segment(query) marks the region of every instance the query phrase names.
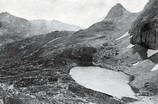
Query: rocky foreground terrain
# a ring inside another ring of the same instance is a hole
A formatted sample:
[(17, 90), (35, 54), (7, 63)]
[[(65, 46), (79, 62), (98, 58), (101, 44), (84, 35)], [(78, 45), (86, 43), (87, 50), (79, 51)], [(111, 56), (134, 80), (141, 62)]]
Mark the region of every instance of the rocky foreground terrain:
[[(91, 26), (87, 29), (78, 31), (74, 33), (70, 31), (57, 31), (53, 32), (43, 35), (35, 36), (11, 43), (0, 46), (0, 103), (5, 104), (157, 104), (158, 97), (157, 96), (158, 88), (157, 79), (158, 71), (151, 71), (156, 64), (157, 60), (157, 53), (149, 57), (148, 58), (147, 53), (148, 49), (156, 49), (156, 41), (150, 39), (154, 39), (153, 36), (156, 36), (157, 31), (153, 29), (152, 21), (156, 18), (157, 0), (151, 0), (145, 8), (143, 12), (139, 13), (131, 13), (124, 8), (121, 4), (118, 4), (112, 8), (107, 16), (104, 20), (97, 23)], [(125, 73), (130, 76), (130, 85), (134, 91), (138, 95), (138, 99), (124, 97), (121, 99), (114, 98), (113, 96), (109, 95), (86, 88), (78, 84), (73, 80), (69, 74), (70, 69), (75, 66), (98, 66), (112, 70), (121, 71)], [(141, 22), (145, 19), (141, 18), (146, 18), (145, 22)], [(145, 25), (151, 23), (151, 25), (147, 26)], [(131, 31), (128, 33), (129, 29)]]

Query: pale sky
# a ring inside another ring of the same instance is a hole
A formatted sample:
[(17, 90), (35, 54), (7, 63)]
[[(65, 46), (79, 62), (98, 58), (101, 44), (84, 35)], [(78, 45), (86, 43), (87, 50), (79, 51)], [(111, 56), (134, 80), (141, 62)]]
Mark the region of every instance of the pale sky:
[(125, 8), (132, 12), (138, 12), (142, 10), (147, 2), (149, 1), (147, 0), (0, 0), (0, 12), (4, 12), (6, 11), (16, 16), (17, 16), (32, 20), (33, 19), (42, 19), (51, 20), (55, 19), (69, 24), (73, 24), (84, 27), (87, 27), (103, 19), (111, 8), (117, 3), (121, 3)]

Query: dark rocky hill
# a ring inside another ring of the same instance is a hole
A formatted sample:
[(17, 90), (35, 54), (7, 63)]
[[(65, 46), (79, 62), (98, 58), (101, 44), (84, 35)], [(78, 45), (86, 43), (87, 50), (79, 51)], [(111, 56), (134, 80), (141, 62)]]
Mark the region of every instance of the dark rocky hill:
[(0, 26), (1, 24), (0, 29), (0, 42), (1, 46), (3, 44), (9, 43), (22, 39), (27, 36), (27, 35), (30, 31), (31, 23), (30, 25), (29, 21), (26, 20), (21, 18), (16, 17), (6, 12), (2, 12), (4, 13), (0, 13)]
[(131, 39), (131, 43), (140, 45), (147, 48), (148, 49), (158, 49), (157, 34), (157, 24), (158, 18), (156, 17), (158, 17), (157, 13), (158, 15), (158, 11), (157, 8), (158, 10), (157, 4), (158, 6), (158, 1), (156, 0), (150, 0), (150, 1), (147, 5), (144, 10), (134, 23), (130, 32), (133, 37)]
[[(131, 85), (132, 86), (139, 89), (140, 95), (147, 96), (152, 96), (150, 101), (148, 98), (147, 102), (153, 104), (155, 103), (157, 99), (158, 89), (158, 82), (157, 84), (158, 78), (158, 69), (157, 71), (158, 55), (157, 51), (158, 47), (157, 28), (158, 7), (158, 1), (156, 0), (150, 0), (141, 13), (138, 17), (133, 24), (131, 30), (130, 28), (131, 42), (136, 47), (138, 47), (133, 50), (137, 52), (142, 56), (144, 56), (144, 61), (140, 61), (135, 65), (129, 68), (130, 69), (126, 72), (129, 73), (135, 77), (135, 80), (134, 80), (130, 83)], [(147, 54), (151, 54), (151, 50), (154, 53), (150, 56)]]

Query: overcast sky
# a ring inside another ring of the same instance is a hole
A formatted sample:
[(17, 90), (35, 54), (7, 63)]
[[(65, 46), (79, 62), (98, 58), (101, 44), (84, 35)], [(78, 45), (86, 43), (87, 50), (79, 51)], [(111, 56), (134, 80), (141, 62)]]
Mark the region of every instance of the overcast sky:
[(5, 11), (6, 11), (14, 15), (28, 19), (45, 19), (50, 20), (54, 19), (67, 23), (85, 27), (89, 26), (94, 23), (103, 19), (106, 15), (112, 6), (113, 6), (117, 3), (120, 3), (131, 12), (136, 12), (141, 11), (147, 2), (149, 0), (0, 0), (0, 12)]

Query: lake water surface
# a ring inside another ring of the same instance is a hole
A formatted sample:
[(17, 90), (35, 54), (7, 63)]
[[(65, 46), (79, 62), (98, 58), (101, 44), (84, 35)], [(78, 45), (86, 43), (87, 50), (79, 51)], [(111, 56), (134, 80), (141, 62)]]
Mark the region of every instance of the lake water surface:
[(117, 72), (113, 71), (98, 67), (75, 67), (71, 69), (70, 72), (71, 77), (79, 84), (87, 88), (104, 93), (111, 95), (120, 99), (123, 97), (127, 97), (136, 98), (134, 93), (129, 85), (128, 86), (129, 80), (129, 76), (121, 72)]

